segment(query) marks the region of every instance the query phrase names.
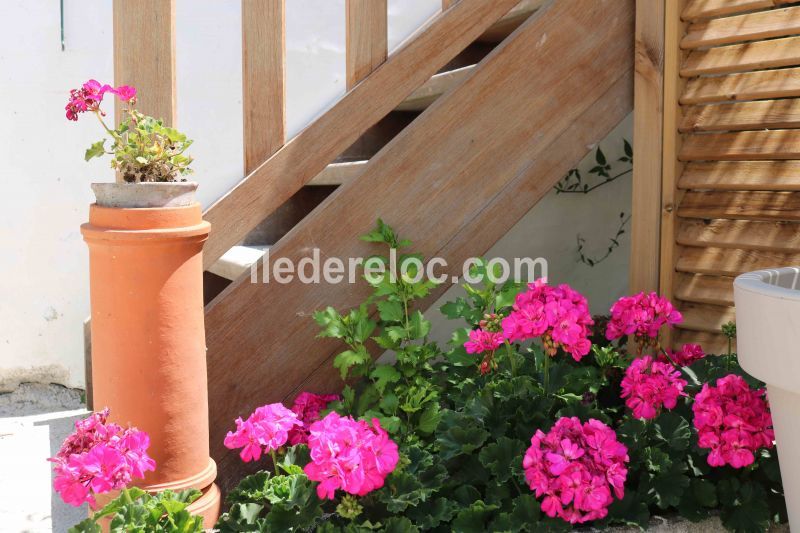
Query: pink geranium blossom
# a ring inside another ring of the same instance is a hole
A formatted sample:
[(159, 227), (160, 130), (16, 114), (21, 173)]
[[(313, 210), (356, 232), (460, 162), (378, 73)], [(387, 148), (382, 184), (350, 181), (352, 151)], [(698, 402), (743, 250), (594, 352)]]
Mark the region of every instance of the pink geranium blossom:
[(131, 427), (125, 428), (107, 421), (109, 411), (106, 407), (103, 411), (92, 413), (88, 418), (75, 422), (75, 431), (66, 438), (56, 456), (49, 459), (54, 465), (54, 488), (69, 505), (79, 506), (86, 502), (95, 505), (94, 495), (125, 488), (134, 477), (143, 478), (145, 472), (155, 470), (155, 463), (147, 453), (149, 438), (146, 433)]
[(136, 89), (130, 86), (124, 85), (115, 88), (107, 84), (102, 84), (96, 80), (90, 79), (81, 86), (81, 88), (71, 90), (68, 102), (65, 107), (67, 120), (77, 121), (79, 114), (89, 111), (104, 114), (100, 109), (105, 93), (110, 92), (116, 95), (122, 101), (129, 102), (135, 98), (136, 94)]
[(279, 403), (275, 403), (258, 407), (245, 421), (240, 417), (236, 419), (236, 430), (228, 432), (224, 440), (224, 445), (231, 450), (241, 448), (240, 456), (243, 461), (247, 462), (260, 459), (262, 453), (269, 453), (283, 446), (288, 441), (289, 433), (294, 427), (303, 425), (295, 413)]
[(555, 355), (557, 348), (561, 347), (578, 361), (590, 351), (591, 343), (588, 338), (591, 333), (589, 327), (594, 324), (585, 297), (564, 283), (556, 287), (548, 286), (542, 278), (529, 285), (528, 291), (517, 295), (511, 314), (502, 320), (503, 336), (512, 342), (542, 337), (546, 349), (550, 355)]
[(541, 507), (543, 512), (551, 517), (558, 517), (572, 524), (601, 519), (605, 517), (614, 498), (622, 499), (624, 495), (624, 485), (627, 475), (626, 464), (629, 460), (626, 447), (617, 440), (615, 432), (602, 422), (592, 419), (582, 425), (577, 417), (561, 417), (547, 434), (537, 429), (523, 460), (526, 481), (537, 497), (542, 499)]
[(355, 420), (351, 417), (343, 417), (332, 411), (325, 418), (311, 424), (308, 442), (311, 460), (303, 469), (310, 480), (319, 482), (317, 493), (320, 498), (333, 499), (336, 491), (340, 489), (349, 494), (362, 496), (383, 486), (385, 477), (395, 469), (399, 458), (397, 445), (389, 438), (387, 433), (380, 425), (377, 419), (372, 419), (372, 426), (361, 420)]
[(669, 359), (663, 354), (658, 357), (659, 361), (664, 362), (668, 362), (670, 360), (679, 366), (688, 366), (706, 356), (701, 346), (697, 344), (683, 344), (683, 346), (678, 351), (666, 350)]
[(628, 368), (621, 383), (622, 392), (620, 397), (627, 398), (626, 404), (633, 412), (634, 417), (648, 419), (656, 418), (662, 407), (669, 409), (675, 408), (679, 397), (685, 395), (683, 390), (687, 383), (670, 363), (655, 361), (649, 355), (635, 359)]
[(682, 321), (682, 315), (676, 310), (668, 299), (660, 297), (654, 292), (648, 294), (643, 292), (636, 295), (623, 297), (613, 304), (610, 310), (611, 316), (607, 326), (606, 333), (607, 339), (612, 340), (628, 335), (635, 335), (639, 340), (656, 339), (662, 326), (676, 324)]
[(698, 432), (698, 446), (711, 450), (706, 460), (710, 466), (722, 466), (727, 464), (735, 468), (743, 468), (753, 463), (758, 449), (773, 447), (775, 438), (765, 389), (752, 390), (741, 376), (731, 374), (717, 380), (716, 386), (705, 384), (700, 392), (696, 395), (693, 407), (694, 416), (693, 423)]
[(480, 354), (493, 351), (502, 345), (505, 341), (502, 333), (498, 332), (486, 331), (480, 328), (469, 331), (469, 340), (463, 344), (468, 354)]
[(319, 395), (308, 392), (302, 392), (296, 398), (291, 409), (302, 423), (302, 426), (293, 426), (289, 433), (289, 444), (293, 445), (307, 443), (309, 434), (308, 429), (313, 422), (319, 420), (321, 411), (327, 409), (329, 403), (340, 400), (340, 396), (335, 394)]

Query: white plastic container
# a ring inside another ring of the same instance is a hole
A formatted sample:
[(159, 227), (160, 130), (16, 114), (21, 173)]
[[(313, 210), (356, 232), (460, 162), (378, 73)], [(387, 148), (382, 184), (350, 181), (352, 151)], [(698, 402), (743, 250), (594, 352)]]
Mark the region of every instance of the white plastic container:
[(791, 529), (800, 531), (800, 267), (788, 267), (751, 272), (738, 276), (734, 283), (734, 297), (736, 308), (737, 342), (739, 362), (748, 373), (766, 383), (778, 448), (779, 460)]

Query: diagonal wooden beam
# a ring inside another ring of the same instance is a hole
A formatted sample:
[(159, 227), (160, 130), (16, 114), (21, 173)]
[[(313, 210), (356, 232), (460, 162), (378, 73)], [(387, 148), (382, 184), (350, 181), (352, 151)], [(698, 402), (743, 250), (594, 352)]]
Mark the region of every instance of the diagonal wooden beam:
[[(575, 0), (552, 3), (523, 25), (487, 57), (463, 83), (434, 104), (371, 160), (360, 177), (339, 189), (271, 250), (272, 261), (282, 256), (296, 262), (319, 246), (322, 257), (368, 257), (373, 249), (357, 239), (381, 216), (415, 242), (415, 249), (430, 257), (442, 251), (453, 271), (460, 271), (459, 257), (470, 250), (470, 236), (477, 220), (489, 220), (487, 208), (515, 180), (522, 180), (534, 161), (547, 160), (547, 152), (576, 123), (576, 134), (589, 127), (578, 122), (593, 105), (630, 74), (633, 57), (633, 4), (628, 0)], [(328, 304), (343, 308), (358, 304), (370, 291), (361, 284), (308, 285), (297, 281), (287, 284), (251, 284), (247, 277), (236, 281), (207, 308), (207, 334), (213, 451), (226, 477), (239, 475), (245, 466), (222, 447), (222, 438), (235, 417), (265, 402), (283, 400), (327, 361), (338, 345), (328, 339), (318, 339), (310, 313)], [(599, 129), (612, 127), (622, 113), (615, 111)], [(479, 239), (478, 250), (498, 235), (488, 232)], [(575, 152), (573, 159), (560, 162), (566, 168), (581, 157)], [(564, 175), (556, 165), (551, 180)], [(508, 192), (506, 202), (517, 201)]]
[(463, 0), (435, 19), (415, 37), (348, 93), (333, 107), (286, 144), (268, 160), (258, 167), (204, 213), (204, 218), (212, 224), (212, 230), (204, 249), (204, 265), (207, 269), (226, 251), (241, 240), (253, 228), (325, 168), (330, 162), (358, 139), (366, 130), (391, 111), (410, 93), (428, 79), (511, 8), (518, 0)]

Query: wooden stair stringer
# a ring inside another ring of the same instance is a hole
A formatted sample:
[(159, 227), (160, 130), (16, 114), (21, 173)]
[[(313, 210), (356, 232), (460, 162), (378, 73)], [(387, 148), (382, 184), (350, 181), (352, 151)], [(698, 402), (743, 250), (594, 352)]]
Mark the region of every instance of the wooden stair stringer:
[[(460, 272), (461, 263), (447, 256), (474, 252), (469, 232), (488, 232), (474, 245), (480, 253), (503, 233), (490, 227), (488, 206), (504, 197), (502, 206), (519, 200), (509, 187), (526, 188), (534, 168), (544, 168), (557, 141), (573, 148), (572, 158), (550, 162), (555, 170), (533, 188), (539, 196), (588, 150), (591, 143), (581, 143), (587, 135), (596, 142), (630, 110), (633, 33), (633, 2), (616, 0), (579, 0), (549, 4), (496, 48), (461, 85), (444, 95), (369, 161), (360, 175), (338, 189), (270, 250), (270, 261), (284, 256), (295, 263), (319, 246), (322, 257), (368, 257), (375, 249), (358, 239), (381, 215), (403, 235), (414, 240), (414, 248), (429, 258), (443, 251), (453, 272)], [(319, 339), (310, 313), (329, 304), (341, 309), (358, 304), (370, 291), (364, 284), (307, 285), (297, 280), (288, 284), (251, 284), (247, 276), (231, 284), (206, 308), (212, 456), (217, 460), (223, 488), (247, 470), (236, 454), (222, 447), (223, 436), (236, 416), (246, 414), (258, 405), (283, 400), (313, 376), (326, 376), (326, 361), (340, 346), (329, 339)], [(614, 111), (593, 115), (592, 107), (600, 102)], [(523, 213), (532, 206), (526, 203), (516, 207)]]

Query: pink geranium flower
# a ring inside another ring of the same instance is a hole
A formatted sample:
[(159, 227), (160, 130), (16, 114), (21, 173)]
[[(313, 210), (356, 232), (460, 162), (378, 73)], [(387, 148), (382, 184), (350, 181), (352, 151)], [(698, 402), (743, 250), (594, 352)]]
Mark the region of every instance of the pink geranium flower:
[(54, 463), (54, 488), (66, 503), (77, 507), (87, 502), (94, 506), (95, 500), (94, 495), (122, 489), (128, 485), (134, 477), (143, 478), (146, 472), (155, 470), (155, 463), (147, 453), (149, 438), (146, 433), (131, 427), (124, 429), (118, 425), (107, 421), (109, 411), (106, 407), (103, 411), (92, 413), (88, 418), (75, 422), (75, 431), (66, 438), (56, 456), (47, 460)]
[(707, 461), (710, 466), (722, 466), (727, 464), (735, 468), (742, 468), (754, 463), (756, 452), (761, 448), (772, 448), (775, 438), (765, 389), (752, 390), (741, 376), (731, 374), (717, 380), (716, 386), (705, 384), (700, 392), (696, 395), (693, 407), (694, 418), (693, 423), (698, 432), (698, 446), (710, 450)]
[(668, 362), (670, 360), (679, 366), (688, 366), (706, 356), (701, 346), (697, 344), (687, 344), (689, 343), (683, 345), (678, 351), (666, 350), (669, 358), (662, 354), (658, 358), (659, 361), (664, 362)]
[(589, 327), (593, 324), (587, 301), (582, 295), (564, 283), (556, 287), (548, 286), (542, 278), (530, 284), (527, 291), (517, 295), (511, 314), (502, 320), (503, 337), (513, 342), (542, 337), (547, 352), (553, 356), (559, 347), (572, 355), (577, 362), (589, 352), (591, 347)]
[(289, 444), (293, 445), (307, 443), (309, 434), (308, 429), (313, 422), (319, 420), (321, 412), (326, 409), (330, 403), (342, 399), (339, 395), (332, 394), (324, 395), (319, 395), (308, 392), (301, 392), (296, 398), (291, 409), (302, 423), (302, 426), (294, 426), (289, 433)]
[(621, 397), (627, 399), (626, 404), (633, 412), (634, 417), (638, 418), (649, 419), (655, 418), (662, 408), (672, 409), (676, 406), (678, 398), (685, 395), (683, 391), (687, 383), (670, 363), (655, 361), (649, 355), (635, 359), (628, 368), (621, 383), (622, 392)]
[(654, 292), (648, 293), (643, 292), (636, 295), (623, 297), (618, 300), (610, 309), (611, 317), (607, 325), (606, 334), (607, 339), (612, 340), (629, 335), (634, 335), (641, 341), (657, 338), (662, 327), (666, 325), (672, 326), (682, 321), (682, 315), (673, 306), (670, 301), (659, 296)]
[(282, 447), (289, 440), (289, 433), (294, 427), (303, 425), (295, 413), (279, 403), (274, 403), (258, 407), (245, 421), (240, 417), (235, 422), (237, 430), (228, 432), (224, 440), (224, 445), (230, 449), (241, 449), (240, 456), (244, 463), (260, 459), (262, 453), (269, 453)]
[(624, 495), (624, 484), (627, 474), (626, 464), (629, 460), (626, 447), (617, 440), (615, 432), (602, 422), (593, 419), (583, 424), (575, 417), (569, 418), (563, 417), (558, 420), (547, 434), (537, 430), (523, 460), (526, 481), (537, 497), (542, 499), (541, 510), (550, 517), (558, 517), (572, 524), (605, 518), (607, 509), (615, 497), (621, 499)]
[(304, 468), (306, 474), (312, 481), (318, 481), (317, 492), (320, 498), (333, 499), (337, 489), (350, 494), (362, 496), (383, 486), (385, 477), (395, 469), (399, 458), (397, 445), (388, 436), (387, 432), (382, 429), (377, 419), (372, 419), (372, 426), (361, 420), (356, 421), (351, 417), (343, 417), (332, 411), (325, 418), (311, 424), (308, 442), (311, 460)]
[(114, 88), (107, 84), (102, 84), (96, 80), (90, 79), (82, 85), (80, 89), (75, 89), (71, 90), (68, 102), (65, 107), (67, 120), (77, 121), (79, 114), (89, 111), (98, 113), (104, 115), (100, 108), (105, 93), (110, 92), (116, 95), (122, 101), (129, 102), (135, 98), (136, 94), (136, 89), (130, 86), (124, 85)]
[(463, 344), (468, 354), (481, 354), (485, 352), (492, 352), (502, 345), (505, 341), (502, 333), (498, 332), (486, 331), (480, 328), (469, 331), (469, 340)]

